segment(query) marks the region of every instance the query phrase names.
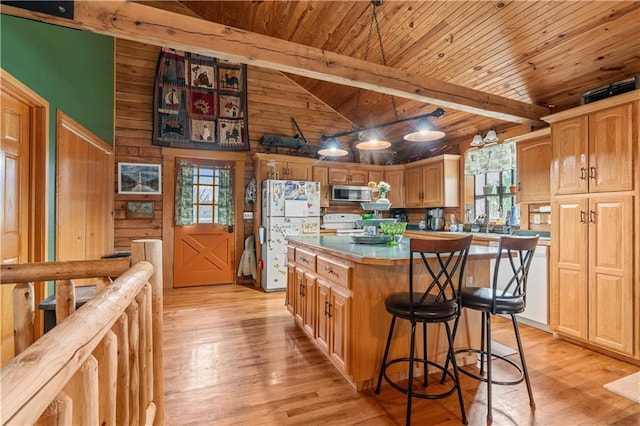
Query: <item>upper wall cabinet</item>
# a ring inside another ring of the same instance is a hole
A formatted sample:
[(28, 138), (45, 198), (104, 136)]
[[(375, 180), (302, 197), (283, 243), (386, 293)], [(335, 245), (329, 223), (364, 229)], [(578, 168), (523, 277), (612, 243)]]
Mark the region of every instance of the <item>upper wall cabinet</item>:
[[(633, 124), (633, 102), (628, 102), (623, 104), (609, 106), (601, 109), (596, 109), (577, 116), (567, 116), (561, 113), (544, 119), (552, 123), (551, 129), (552, 135), (551, 190), (554, 195), (633, 190), (633, 144), (632, 140)], [(588, 104), (580, 108), (591, 106)]]
[(406, 207), (459, 207), (459, 181), (460, 155), (442, 155), (440, 156), (431, 158), (417, 162), (413, 165), (409, 166), (405, 169), (405, 203)]
[(525, 135), (514, 138), (516, 145), (516, 153), (518, 184), (517, 185), (517, 201), (523, 203), (541, 203), (550, 201), (550, 174), (551, 152), (551, 137), (549, 128), (545, 128)]
[(384, 181), (390, 185), (391, 189), (387, 195), (388, 200), (390, 201), (392, 207), (404, 207), (405, 203), (404, 194), (405, 189), (404, 184), (404, 166), (388, 166), (384, 171)]
[(268, 160), (261, 160), (259, 170), (260, 168), (259, 177), (260, 181), (267, 179), (293, 180), (306, 181), (312, 180), (312, 166), (307, 162)]
[(350, 170), (348, 166), (338, 168), (329, 168), (329, 185), (366, 185), (369, 181), (369, 172), (366, 170)]

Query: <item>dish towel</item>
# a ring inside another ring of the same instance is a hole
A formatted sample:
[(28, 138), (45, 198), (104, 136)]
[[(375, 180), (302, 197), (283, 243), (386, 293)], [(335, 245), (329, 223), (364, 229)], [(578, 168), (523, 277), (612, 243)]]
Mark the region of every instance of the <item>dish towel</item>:
[(254, 235), (251, 235), (245, 239), (245, 248), (241, 257), (237, 274), (238, 277), (244, 276), (251, 275), (253, 279), (257, 279), (257, 271), (255, 251), (254, 243), (255, 239)]

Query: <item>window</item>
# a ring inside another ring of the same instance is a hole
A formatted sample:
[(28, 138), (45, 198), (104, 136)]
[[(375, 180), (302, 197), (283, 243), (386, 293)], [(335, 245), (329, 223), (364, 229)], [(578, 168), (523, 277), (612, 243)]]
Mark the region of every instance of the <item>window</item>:
[(193, 163), (179, 160), (177, 164), (176, 185), (176, 225), (208, 224), (233, 225), (233, 208), (231, 175), (232, 169), (227, 166), (217, 166)]
[(504, 220), (512, 206), (516, 206), (515, 193), (511, 193), (510, 186), (517, 182), (517, 172), (515, 168), (516, 160), (515, 144), (511, 142), (488, 146), (480, 149), (474, 148), (468, 150), (465, 156), (465, 175), (473, 175), (473, 188), (467, 188), (468, 192), (473, 190), (474, 206), (467, 206), (468, 214), (472, 217), (485, 217), (487, 221), (493, 221)]
[(494, 221), (505, 218), (506, 214), (515, 203), (515, 194), (510, 192), (510, 186), (516, 182), (516, 170), (512, 169), (507, 171), (497, 172), (489, 172), (482, 174), (478, 174), (474, 176), (474, 217), (483, 216), (487, 217), (489, 221)]

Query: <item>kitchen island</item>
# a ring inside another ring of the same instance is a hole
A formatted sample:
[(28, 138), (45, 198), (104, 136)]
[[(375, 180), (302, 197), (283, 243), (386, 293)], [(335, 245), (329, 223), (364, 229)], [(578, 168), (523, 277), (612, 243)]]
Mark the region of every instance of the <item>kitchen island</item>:
[[(408, 291), (409, 238), (404, 238), (398, 246), (355, 244), (349, 236), (303, 236), (299, 237), (288, 237), (288, 264), (287, 307), (300, 326), (355, 388), (359, 390), (371, 388), (375, 385), (392, 315), (386, 312), (384, 301), (388, 295)], [(487, 285), (489, 281), (489, 262), (497, 253), (497, 248), (472, 245), (463, 277), (463, 282), (470, 285)], [(479, 324), (479, 313), (464, 311), (455, 344), (457, 348), (476, 346), (479, 342), (479, 327), (468, 328), (469, 324)], [(442, 324), (429, 324), (428, 329), (428, 341), (429, 359), (443, 362), (447, 352), (446, 335)], [(389, 358), (407, 356), (409, 347), (409, 325), (407, 321), (397, 323)], [(418, 290), (426, 287), (426, 270), (417, 267)], [(401, 363), (389, 374), (398, 378), (406, 375), (406, 365)], [(422, 332), (417, 334), (416, 348), (422, 347)], [(474, 362), (470, 357), (458, 359), (462, 363)]]

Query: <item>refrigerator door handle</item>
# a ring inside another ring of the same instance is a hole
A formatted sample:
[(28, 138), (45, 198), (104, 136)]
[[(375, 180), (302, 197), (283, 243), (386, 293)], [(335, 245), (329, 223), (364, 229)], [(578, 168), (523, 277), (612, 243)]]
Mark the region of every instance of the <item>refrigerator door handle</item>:
[(259, 233), (259, 242), (260, 244), (264, 244), (265, 242), (265, 238), (266, 228), (263, 226), (261, 226), (260, 225), (258, 235)]

